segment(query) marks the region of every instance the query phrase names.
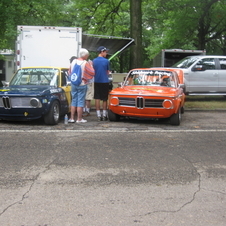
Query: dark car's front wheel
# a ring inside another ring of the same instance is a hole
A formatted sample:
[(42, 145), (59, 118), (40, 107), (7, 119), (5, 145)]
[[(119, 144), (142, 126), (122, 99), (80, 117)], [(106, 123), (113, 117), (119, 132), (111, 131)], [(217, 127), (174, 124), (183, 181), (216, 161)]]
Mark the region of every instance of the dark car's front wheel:
[(119, 121), (120, 120), (120, 116), (114, 113), (110, 110), (108, 110), (108, 117), (110, 121)]
[(44, 116), (44, 122), (49, 125), (57, 125), (59, 121), (60, 115), (60, 109), (59, 102), (55, 100), (55, 102), (54, 100), (52, 104), (51, 104), (49, 112)]
[(171, 125), (175, 125), (179, 126), (181, 121), (181, 108), (179, 108), (177, 113), (173, 114), (170, 118), (170, 123)]

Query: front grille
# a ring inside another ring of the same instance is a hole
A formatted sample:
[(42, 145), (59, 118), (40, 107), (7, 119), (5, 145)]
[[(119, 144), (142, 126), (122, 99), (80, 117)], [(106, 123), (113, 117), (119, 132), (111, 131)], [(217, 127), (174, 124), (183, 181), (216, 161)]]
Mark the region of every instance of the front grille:
[(10, 98), (6, 96), (3, 96), (2, 99), (3, 107), (6, 109), (11, 109), (11, 105)]
[(165, 99), (147, 99), (143, 97), (130, 98), (120, 97), (119, 98), (119, 106), (123, 106), (134, 107), (141, 109), (146, 108), (163, 108), (162, 104), (164, 100)]
[(119, 105), (122, 106), (130, 106), (134, 107), (135, 105), (135, 98), (126, 98), (120, 97), (119, 100)]
[(12, 97), (4, 96), (0, 99), (2, 99), (2, 101), (0, 101), (0, 107), (2, 107), (6, 109), (17, 108), (32, 108), (34, 107), (30, 105), (30, 102), (31, 98), (29, 97)]
[(140, 109), (143, 109), (145, 104), (144, 98), (142, 97), (137, 97), (136, 102), (136, 107)]
[(158, 107), (156, 108), (162, 108), (162, 104), (164, 100), (160, 99), (145, 99), (145, 107), (149, 108), (156, 107), (154, 108)]

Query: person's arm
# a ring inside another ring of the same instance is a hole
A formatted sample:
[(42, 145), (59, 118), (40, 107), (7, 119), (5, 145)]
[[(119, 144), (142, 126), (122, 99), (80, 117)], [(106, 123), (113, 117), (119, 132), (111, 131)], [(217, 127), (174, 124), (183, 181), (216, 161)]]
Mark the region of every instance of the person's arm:
[(95, 75), (95, 71), (93, 67), (92, 61), (88, 61), (88, 63), (87, 61), (84, 68), (83, 77), (85, 80), (89, 80), (93, 79), (94, 75)]

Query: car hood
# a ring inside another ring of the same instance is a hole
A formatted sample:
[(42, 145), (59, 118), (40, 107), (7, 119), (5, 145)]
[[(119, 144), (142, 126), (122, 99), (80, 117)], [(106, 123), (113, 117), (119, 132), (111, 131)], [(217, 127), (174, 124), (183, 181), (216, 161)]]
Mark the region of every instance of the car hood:
[(40, 95), (40, 96), (49, 91), (59, 89), (55, 87), (45, 86), (28, 86), (24, 85), (26, 86), (17, 86), (1, 87), (0, 90), (0, 95), (19, 95), (17, 96), (29, 95), (33, 96), (34, 95)]
[(116, 88), (110, 92), (110, 94), (115, 95), (138, 95), (159, 96), (167, 96), (171, 97), (175, 96), (176, 92), (176, 89), (171, 87), (165, 87), (147, 86), (139, 86), (135, 85), (137, 86), (126, 86), (118, 88)]

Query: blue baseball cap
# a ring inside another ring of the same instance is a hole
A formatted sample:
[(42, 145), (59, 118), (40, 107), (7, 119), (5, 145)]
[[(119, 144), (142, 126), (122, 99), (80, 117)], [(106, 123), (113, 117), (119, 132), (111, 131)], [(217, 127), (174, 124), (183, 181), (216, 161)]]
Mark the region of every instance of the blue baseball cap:
[(99, 52), (108, 51), (110, 49), (105, 48), (107, 47), (101, 46), (99, 47), (98, 47), (97, 51)]

